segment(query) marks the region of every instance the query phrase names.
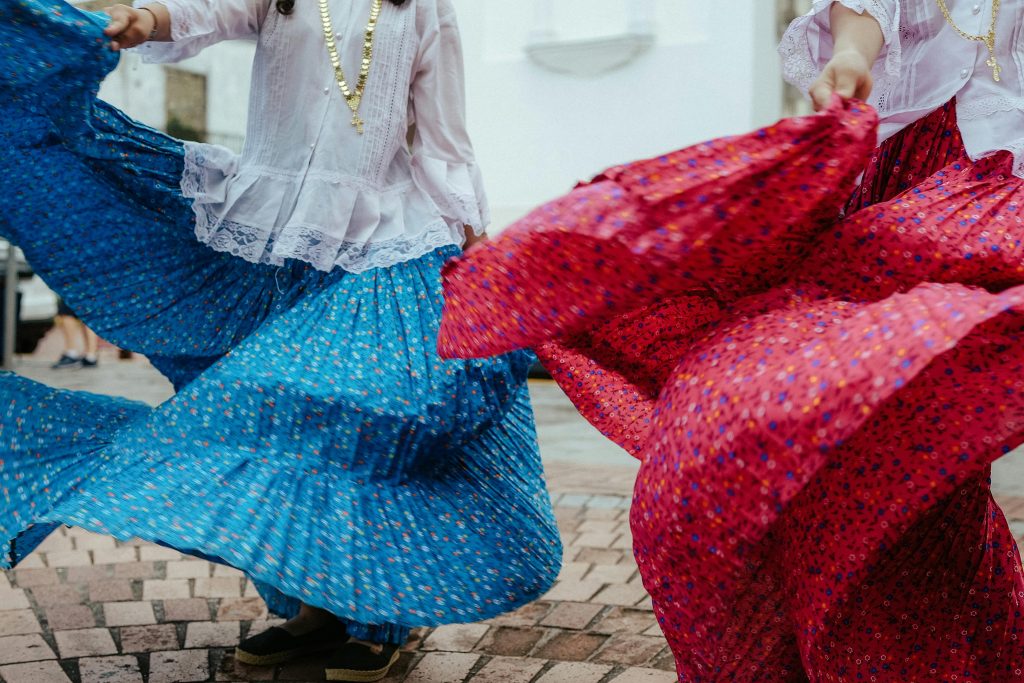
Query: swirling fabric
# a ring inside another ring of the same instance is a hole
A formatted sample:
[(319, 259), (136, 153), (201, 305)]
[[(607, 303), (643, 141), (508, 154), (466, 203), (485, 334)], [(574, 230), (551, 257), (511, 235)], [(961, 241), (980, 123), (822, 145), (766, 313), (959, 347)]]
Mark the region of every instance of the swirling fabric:
[(203, 246), (194, 237), (194, 213), (179, 186), (183, 161), (182, 143), (139, 125), (96, 98), (99, 82), (117, 60), (104, 46), (103, 19), (54, 0), (3, 0), (0, 10), (0, 192), (5, 192), (0, 232), (22, 247), (36, 270), (102, 337), (146, 356), (174, 382), (178, 394), (156, 409), (119, 399), (53, 390), (11, 375), (0, 375), (0, 539), (8, 563), (20, 561), (60, 522), (123, 538), (140, 537), (237, 567), (254, 579), (273, 611), (290, 616), (302, 601), (329, 610), (348, 622), (353, 635), (400, 642), (409, 627), (483, 619), (514, 608), (546, 592), (560, 569), (561, 549), (539, 457), (525, 382), (531, 356), (520, 352), (489, 361), (444, 361), (435, 350), (442, 309), (441, 268), (459, 250), (448, 246), (414, 260), (356, 274), (290, 261), (279, 267), (255, 264)]
[(1005, 152), (973, 164), (964, 153), (951, 102), (871, 153), (875, 119), (870, 109), (838, 101), (827, 112), (619, 168), (533, 213), (489, 245), (472, 251), (446, 267), (446, 319), (440, 344), (448, 355), (487, 355), (532, 344), (583, 415), (642, 461), (631, 512), (635, 556), (677, 663), (680, 681), (951, 681), (979, 683), (1020, 680), (1024, 663), (1024, 581), (1018, 548), (988, 486), (989, 465), (1024, 440), (1024, 182), (1013, 175), (1013, 156)]

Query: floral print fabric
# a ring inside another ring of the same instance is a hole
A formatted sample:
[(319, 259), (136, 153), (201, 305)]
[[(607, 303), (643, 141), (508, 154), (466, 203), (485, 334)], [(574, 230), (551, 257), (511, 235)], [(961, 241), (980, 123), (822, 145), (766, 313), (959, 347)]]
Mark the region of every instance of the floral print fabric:
[[(568, 231), (547, 231), (537, 214), (491, 247), (469, 253), (446, 270), (447, 298), (458, 311), (464, 301), (531, 322), (516, 329), (481, 322), (441, 341), (447, 351), (473, 354), (537, 343), (541, 357), (584, 415), (642, 460), (631, 513), (636, 559), (675, 657), (680, 681), (1011, 681), (1023, 677), (1024, 581), (1015, 541), (988, 488), (989, 464), (1024, 439), (1024, 277), (1022, 237), (1024, 181), (1012, 175), (1013, 158), (1007, 152), (972, 164), (963, 151), (951, 102), (862, 160), (868, 170), (850, 202), (836, 201), (830, 222), (789, 221), (808, 194), (840, 186), (807, 166), (786, 192), (761, 192), (757, 176), (706, 172), (708, 193), (718, 184), (732, 188), (741, 203), (760, 202), (763, 224), (729, 213), (730, 203), (700, 224), (699, 243), (727, 245), (696, 269), (685, 250), (671, 252), (676, 274), (661, 267), (663, 251), (643, 252), (638, 235), (658, 242), (677, 218), (671, 198), (654, 206), (641, 200), (651, 184), (686, 178), (704, 146), (630, 166), (607, 192), (619, 193), (603, 212), (634, 215), (641, 228), (623, 243)], [(601, 306), (576, 308), (571, 298), (556, 312), (528, 317), (534, 286), (567, 288), (597, 281), (610, 292)], [(504, 264), (540, 258), (547, 247), (561, 255), (558, 282), (521, 277)], [(591, 185), (548, 207), (547, 226), (579, 220), (572, 207)], [(659, 291), (618, 286), (618, 275), (646, 262)], [(833, 110), (822, 117), (842, 136), (845, 114)], [(852, 154), (841, 165), (856, 176), (858, 159)], [(765, 278), (765, 262), (785, 264)], [(753, 144), (773, 129), (744, 138)]]
[(95, 98), (99, 81), (114, 63), (101, 38), (102, 19), (57, 1), (5, 2), (0, 25), (0, 139), (4, 144), (0, 190), (5, 193), (0, 232), (23, 248), (37, 271), (102, 337), (146, 356), (175, 384), (177, 395), (155, 409), (125, 400), (50, 389), (9, 374), (0, 375), (0, 540), (8, 565), (25, 557), (57, 523), (74, 524), (123, 539), (141, 537), (245, 570), (275, 613), (292, 615), (301, 601), (327, 609), (347, 621), (356, 637), (401, 642), (410, 627), (479, 620), (510, 610), (545, 593), (559, 572), (561, 547), (543, 475), (525, 383), (532, 355), (519, 352), (488, 361), (442, 361), (435, 348), (442, 310), (441, 268), (458, 248), (431, 249), (419, 259), (355, 274), (288, 260), (281, 268), (255, 264), (212, 250), (195, 240), (193, 211), (178, 186), (183, 160), (182, 143), (136, 124)]

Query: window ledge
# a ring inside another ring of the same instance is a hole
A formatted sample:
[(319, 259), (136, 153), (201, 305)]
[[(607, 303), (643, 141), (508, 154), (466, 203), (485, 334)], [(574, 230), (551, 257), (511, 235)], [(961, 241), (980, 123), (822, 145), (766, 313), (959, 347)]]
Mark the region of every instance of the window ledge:
[(585, 77), (598, 76), (623, 67), (631, 63), (648, 51), (655, 44), (655, 35), (651, 33), (629, 33), (624, 35), (572, 41), (543, 38), (535, 39), (526, 49), (527, 54), (532, 61), (542, 67), (553, 72)]

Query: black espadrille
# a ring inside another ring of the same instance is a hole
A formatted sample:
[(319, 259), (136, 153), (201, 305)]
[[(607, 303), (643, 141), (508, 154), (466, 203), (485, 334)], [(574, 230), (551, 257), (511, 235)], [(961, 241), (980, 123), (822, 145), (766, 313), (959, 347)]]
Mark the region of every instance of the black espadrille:
[(374, 652), (374, 648), (363, 643), (349, 642), (338, 649), (325, 668), (325, 680), (352, 683), (372, 683), (386, 677), (391, 668), (399, 658), (400, 652), (398, 645), (384, 644), (379, 652)]
[(303, 656), (329, 651), (346, 642), (348, 638), (344, 624), (336, 621), (300, 636), (295, 636), (278, 626), (246, 639), (236, 647), (235, 654), (236, 660), (245, 664), (257, 666), (271, 666), (281, 664)]

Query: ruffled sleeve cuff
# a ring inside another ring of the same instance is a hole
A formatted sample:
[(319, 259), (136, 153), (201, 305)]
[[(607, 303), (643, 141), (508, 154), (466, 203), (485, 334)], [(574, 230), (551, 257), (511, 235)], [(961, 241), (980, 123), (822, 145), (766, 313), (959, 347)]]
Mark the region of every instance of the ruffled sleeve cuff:
[(807, 93), (833, 55), (833, 42), (830, 30), (830, 10), (835, 1), (858, 13), (868, 13), (878, 21), (883, 31), (884, 43), (883, 51), (873, 70), (876, 92), (886, 92), (888, 83), (899, 77), (902, 66), (902, 54), (900, 38), (900, 0), (814, 0), (811, 10), (794, 21), (787, 30), (778, 49), (783, 61), (783, 75), (787, 81)]
[(412, 161), (413, 180), (432, 200), (449, 226), (465, 236), (467, 226), (471, 227), (476, 235), (482, 234), (490, 223), (490, 212), (480, 169), (474, 162), (456, 163), (417, 154)]

